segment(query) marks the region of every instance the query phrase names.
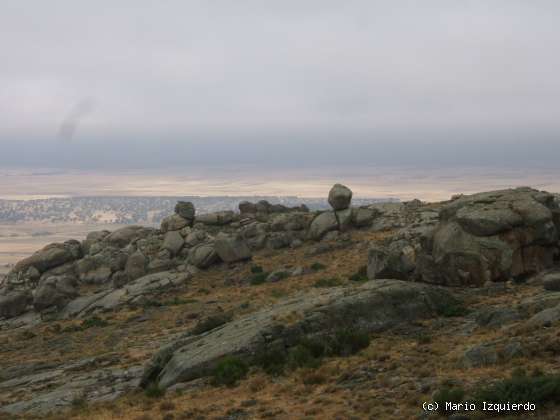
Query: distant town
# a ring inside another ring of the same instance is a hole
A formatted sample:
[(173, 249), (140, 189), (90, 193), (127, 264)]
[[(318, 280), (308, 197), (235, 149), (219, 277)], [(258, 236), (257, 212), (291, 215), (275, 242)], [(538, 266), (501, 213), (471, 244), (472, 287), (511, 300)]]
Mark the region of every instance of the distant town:
[[(46, 223), (129, 224), (157, 225), (166, 216), (172, 213), (176, 202), (180, 200), (190, 201), (194, 204), (198, 214), (224, 210), (237, 210), (239, 202), (244, 200), (254, 202), (261, 200), (266, 200), (273, 204), (282, 204), (290, 207), (304, 204), (311, 210), (320, 210), (329, 208), (326, 198), (303, 198), (286, 196), (282, 197), (274, 196), (215, 196), (211, 197), (191, 196), (173, 196), (151, 197), (129, 196), (97, 196), (91, 197), (54, 198), (30, 200), (0, 200), (0, 224), (39, 222)], [(395, 199), (379, 198), (356, 198), (353, 203), (358, 206), (376, 202), (396, 201)]]

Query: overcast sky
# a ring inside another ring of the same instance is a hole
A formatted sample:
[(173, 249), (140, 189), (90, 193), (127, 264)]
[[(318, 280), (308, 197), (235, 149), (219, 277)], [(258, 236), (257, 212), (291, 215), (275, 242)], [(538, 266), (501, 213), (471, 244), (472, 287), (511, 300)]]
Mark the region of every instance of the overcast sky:
[(556, 0), (499, 0), (271, 1), (255, 0), (113, 1), (2, 0), (0, 7), (0, 165), (119, 167), (249, 163), (295, 165), (353, 164), (450, 164), (556, 163), (560, 147), (560, 3)]

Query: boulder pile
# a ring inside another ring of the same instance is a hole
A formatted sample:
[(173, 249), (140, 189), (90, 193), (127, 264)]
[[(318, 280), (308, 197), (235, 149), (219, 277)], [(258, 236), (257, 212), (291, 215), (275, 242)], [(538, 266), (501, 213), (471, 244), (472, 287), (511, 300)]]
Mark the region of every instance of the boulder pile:
[(560, 207), (554, 195), (525, 187), (456, 197), (453, 201), (439, 205), (439, 221), (433, 228), (413, 233), (410, 228), (392, 238), (383, 245), (373, 244), (369, 252), (368, 274), (370, 278), (399, 278), (453, 286), (481, 286), (488, 282), (494, 282), (523, 279), (552, 266), (559, 256)]
[[(352, 191), (343, 185), (335, 184), (329, 193), (328, 200), (332, 207), (332, 211), (312, 213), (305, 205), (291, 208), (263, 200), (256, 203), (244, 202), (239, 203), (239, 213), (231, 211), (221, 211), (198, 215), (192, 202), (178, 201), (173, 214), (163, 219), (159, 229), (136, 226), (129, 226), (110, 232), (105, 230), (92, 232), (81, 242), (75, 240), (51, 244), (27, 258), (17, 263), (0, 286), (0, 317), (15, 317), (32, 310), (41, 313), (58, 313), (71, 302), (84, 297), (80, 295), (81, 285), (93, 285), (109, 290), (125, 288), (139, 280), (156, 273), (185, 273), (187, 278), (198, 269), (206, 269), (218, 263), (233, 264), (251, 260), (253, 252), (264, 248), (275, 249), (300, 246), (306, 240), (336, 239), (336, 234), (349, 228), (370, 226), (377, 212), (374, 208), (350, 208)], [(111, 303), (116, 295), (111, 293)], [(120, 296), (121, 301), (128, 301)]]

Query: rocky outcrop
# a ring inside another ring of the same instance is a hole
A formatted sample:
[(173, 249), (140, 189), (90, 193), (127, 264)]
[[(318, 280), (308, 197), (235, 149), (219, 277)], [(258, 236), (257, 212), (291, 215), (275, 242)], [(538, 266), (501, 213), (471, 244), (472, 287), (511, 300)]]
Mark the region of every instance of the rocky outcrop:
[[(370, 282), (360, 287), (350, 288), (337, 288), (305, 294), (231, 322), (198, 336), (187, 335), (160, 350), (146, 368), (143, 377), (143, 385), (155, 381), (160, 387), (167, 388), (179, 382), (185, 382), (207, 374), (210, 369), (225, 356), (234, 354), (249, 360), (268, 346), (288, 348), (301, 335), (326, 334), (344, 328), (359, 327), (366, 331), (382, 331), (404, 322), (416, 320), (437, 315), (439, 306), (449, 304), (453, 299), (449, 293), (436, 287), (393, 280), (388, 281)], [(301, 318), (293, 324), (285, 325), (278, 321), (289, 314), (301, 314)]]
[(501, 281), (527, 277), (551, 266), (558, 255), (558, 228), (553, 216), (558, 210), (555, 204), (553, 195), (528, 188), (518, 188), (484, 193), (461, 197), (446, 205), (440, 210), (441, 222), (424, 245), (425, 261), (434, 266), (432, 270), (418, 270), (417, 276), (421, 280), (429, 282), (450, 285), (481, 285), (488, 281)]
[[(439, 206), (439, 218), (433, 218), (433, 208), (425, 210), (421, 203), (405, 207), (401, 221), (407, 224), (382, 245), (374, 244), (370, 252), (368, 274), (370, 279), (383, 278), (389, 273), (394, 277), (452, 286), (480, 286), (490, 281), (503, 281), (527, 277), (551, 266), (559, 254), (558, 237), (558, 226), (554, 218), (558, 211), (553, 195), (528, 188), (517, 188), (463, 196)], [(415, 214), (416, 222), (410, 223), (410, 214)]]
[(78, 241), (72, 240), (64, 243), (55, 243), (48, 245), (31, 256), (20, 261), (15, 266), (13, 272), (18, 273), (23, 273), (31, 267), (42, 273), (49, 269), (56, 267), (79, 258), (82, 256), (81, 244)]
[(81, 296), (69, 302), (60, 313), (60, 318), (82, 318), (93, 313), (111, 310), (123, 305), (142, 303), (143, 298), (145, 300), (147, 295), (160, 293), (183, 285), (192, 276), (188, 273), (163, 272), (143, 276), (125, 285), (121, 288), (105, 290), (86, 296)]

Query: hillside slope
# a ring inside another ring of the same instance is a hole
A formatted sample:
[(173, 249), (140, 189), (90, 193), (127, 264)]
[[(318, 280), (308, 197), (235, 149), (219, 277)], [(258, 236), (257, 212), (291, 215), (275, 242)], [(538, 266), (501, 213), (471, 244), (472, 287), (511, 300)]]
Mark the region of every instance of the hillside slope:
[[(128, 227), (112, 232), (93, 232), (81, 243), (74, 241), (49, 246), (17, 264), (2, 285), (0, 332), (0, 411), (15, 418), (148, 419), (209, 418), (320, 418), (425, 418), (431, 414), (422, 410), (422, 402), (471, 400), (500, 401), (505, 398), (536, 403), (537, 418), (557, 418), (560, 389), (558, 358), (560, 334), (559, 206), (555, 195), (525, 188), (458, 197), (446, 203), (389, 203), (350, 208), (351, 192), (337, 184), (328, 198), (333, 210), (314, 213), (301, 209), (242, 202), (239, 211), (197, 215), (191, 203), (179, 202), (173, 215), (165, 218), (160, 229)], [(465, 412), (470, 418), (484, 418), (489, 412)], [(517, 391), (506, 395), (496, 383)]]

